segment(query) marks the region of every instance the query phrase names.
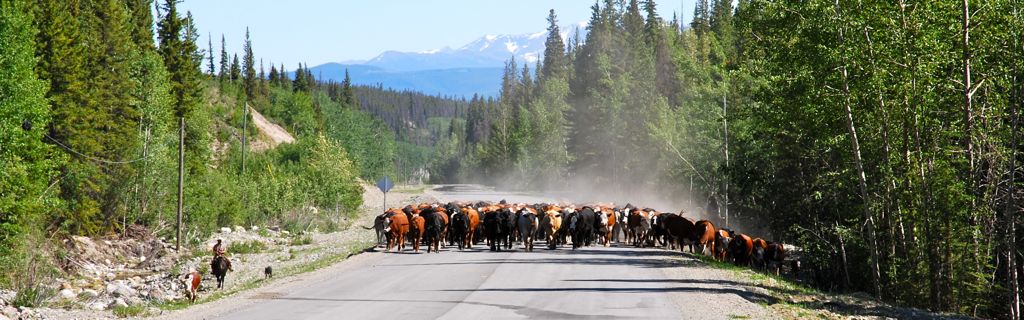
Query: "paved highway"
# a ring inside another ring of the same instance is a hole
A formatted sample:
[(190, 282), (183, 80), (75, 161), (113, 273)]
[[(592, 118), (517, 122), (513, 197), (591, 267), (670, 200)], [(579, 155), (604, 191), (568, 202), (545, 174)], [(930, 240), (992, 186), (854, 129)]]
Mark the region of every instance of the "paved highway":
[[(444, 249), (439, 253), (365, 253), (315, 275), (303, 276), (277, 288), (260, 288), (242, 298), (246, 302), (237, 303), (210, 317), (220, 319), (530, 319), (629, 318), (659, 319), (728, 319), (737, 317), (772, 318), (765, 309), (754, 302), (759, 298), (728, 278), (728, 272), (708, 268), (675, 252), (627, 247), (591, 247), (573, 251), (570, 247), (546, 251), (540, 244), (534, 252), (523, 252), (517, 243), (512, 252), (490, 252), (481, 245), (472, 250)], [(431, 190), (426, 193), (441, 200), (501, 200), (534, 202), (552, 200), (524, 194), (499, 193), (466, 186), (458, 186)]]

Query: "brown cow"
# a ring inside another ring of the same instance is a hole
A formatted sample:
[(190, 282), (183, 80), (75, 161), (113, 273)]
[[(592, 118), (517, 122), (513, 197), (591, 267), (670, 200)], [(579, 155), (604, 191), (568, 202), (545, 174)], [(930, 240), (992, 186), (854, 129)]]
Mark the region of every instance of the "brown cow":
[(765, 269), (765, 251), (768, 245), (767, 241), (761, 238), (754, 238), (752, 241), (753, 248), (752, 249), (751, 259), (752, 265), (756, 268), (761, 269)]
[(728, 254), (732, 257), (733, 262), (737, 265), (742, 265), (749, 266), (753, 249), (753, 239), (744, 234), (736, 234), (730, 243), (729, 252)]
[(440, 238), (441, 239), (440, 243), (441, 247), (446, 247), (446, 241), (443, 240), (447, 238), (448, 228), (450, 221), (449, 216), (446, 209), (442, 207), (437, 207), (433, 210), (439, 214), (444, 224), (443, 230), (442, 228)]
[(469, 228), (468, 228), (464, 242), (464, 246), (471, 249), (474, 242), (474, 236), (476, 231), (480, 224), (480, 213), (476, 210), (472, 208), (466, 207), (461, 208), (461, 213), (467, 216), (469, 223)]
[(187, 291), (186, 296), (190, 301), (193, 305), (197, 298), (197, 293), (202, 277), (200, 273), (196, 271), (193, 271), (185, 275), (184, 282)]
[(715, 234), (715, 248), (713, 253), (715, 258), (722, 262), (726, 260), (730, 241), (732, 240), (731, 234), (728, 230), (724, 229), (718, 229)]
[[(786, 249), (782, 243), (770, 243), (765, 251), (765, 255), (766, 267), (770, 273), (772, 269), (776, 275), (779, 275), (781, 267), (786, 257)], [(794, 268), (795, 272), (798, 268)]]
[(606, 247), (610, 246), (611, 241), (615, 224), (616, 224), (616, 218), (615, 211), (609, 207), (605, 207), (599, 206), (596, 211), (597, 211), (599, 215), (603, 215), (603, 217), (599, 216), (601, 220), (604, 224), (606, 229), (601, 236), (603, 237), (603, 242)]
[(390, 251), (392, 247), (395, 247), (397, 252), (405, 248), (405, 237), (409, 230), (409, 223), (408, 219), (404, 213), (398, 213), (385, 218), (386, 226), (385, 231), (390, 234), (386, 251)]
[(561, 214), (561, 210), (550, 210), (545, 212), (545, 218), (546, 226), (545, 224), (547, 235), (547, 242), (548, 248), (552, 250), (556, 249), (557, 244), (559, 239), (558, 232), (561, 227), (562, 218)]
[(681, 252), (685, 251), (685, 242), (689, 241), (690, 238), (694, 231), (695, 225), (693, 221), (680, 215), (672, 214), (665, 214), (663, 223), (670, 240), (675, 240), (678, 245)]
[(411, 239), (414, 251), (418, 253), (424, 232), (425, 228), (425, 219), (417, 214), (412, 216), (409, 227), (409, 238)]
[(702, 248), (701, 254), (706, 255), (710, 253), (713, 254), (715, 242), (715, 227), (709, 220), (700, 220), (695, 223), (694, 231), (691, 235), (690, 239), (692, 243), (690, 245), (691, 249), (691, 253), (695, 253), (695, 246), (698, 246)]

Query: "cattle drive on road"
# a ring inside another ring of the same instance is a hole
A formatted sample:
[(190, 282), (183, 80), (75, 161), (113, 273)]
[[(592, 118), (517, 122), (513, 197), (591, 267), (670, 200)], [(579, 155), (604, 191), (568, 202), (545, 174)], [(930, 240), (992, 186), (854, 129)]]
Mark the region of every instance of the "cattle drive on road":
[[(514, 204), (502, 202), (498, 203), (476, 202), (425, 203), (390, 209), (375, 218), (375, 227), (384, 238), (379, 241), (379, 245), (386, 243), (385, 251), (403, 252), (407, 243), (412, 245), (412, 251), (418, 253), (421, 243), (426, 244), (427, 252), (439, 252), (441, 247), (450, 246), (461, 251), (482, 243), (491, 251), (512, 250), (515, 245), (527, 252), (533, 251), (534, 241), (544, 241), (548, 250), (570, 246), (573, 250), (594, 245), (609, 246), (613, 243), (638, 247), (661, 247), (673, 250), (677, 247), (682, 252), (705, 255), (717, 260), (779, 274), (788, 257), (786, 245), (723, 228), (717, 228), (710, 220), (693, 220), (684, 213), (661, 212), (651, 208), (641, 208), (629, 204), (620, 208), (610, 204), (579, 205), (573, 204)], [(790, 265), (799, 265), (798, 261), (790, 261)]]

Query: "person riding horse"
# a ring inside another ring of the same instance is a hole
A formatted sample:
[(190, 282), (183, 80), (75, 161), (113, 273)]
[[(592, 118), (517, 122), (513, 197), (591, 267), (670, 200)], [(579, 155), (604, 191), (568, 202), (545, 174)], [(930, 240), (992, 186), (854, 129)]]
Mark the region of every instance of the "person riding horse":
[(226, 257), (226, 249), (222, 239), (217, 239), (217, 243), (213, 247), (214, 257), (210, 263), (211, 269), (211, 273), (215, 276), (218, 289), (223, 289), (223, 285), (226, 274), (230, 271), (233, 271), (230, 260)]
[(228, 269), (229, 271), (233, 271), (230, 261), (226, 256), (226, 248), (223, 243), (223, 239), (218, 238), (216, 243), (212, 249), (214, 256), (214, 261), (216, 261), (219, 257), (227, 261)]

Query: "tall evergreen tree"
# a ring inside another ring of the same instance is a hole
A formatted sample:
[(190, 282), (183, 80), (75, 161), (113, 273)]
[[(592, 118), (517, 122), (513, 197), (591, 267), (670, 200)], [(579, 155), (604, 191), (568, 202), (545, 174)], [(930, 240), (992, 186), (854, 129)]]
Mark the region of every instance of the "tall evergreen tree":
[(294, 78), (292, 81), (292, 85), (293, 91), (298, 92), (305, 91), (306, 79), (305, 81), (306, 74), (303, 69), (301, 62), (294, 73)]
[(558, 75), (562, 75), (566, 70), (565, 44), (563, 41), (559, 28), (557, 18), (555, 11), (551, 9), (547, 18), (548, 26), (547, 28), (548, 34), (545, 44), (543, 63), (541, 73), (541, 79), (549, 78)]
[(222, 33), (221, 50), (220, 55), (219, 74), (218, 76), (220, 81), (223, 83), (224, 81), (229, 79), (230, 75), (230, 68), (228, 54), (226, 50), (226, 43), (224, 35)]
[(153, 0), (126, 0), (131, 17), (132, 29), (132, 39), (138, 49), (144, 52), (151, 51), (156, 49), (154, 41), (153, 27), (154, 21), (152, 12), (153, 4)]
[(243, 77), (245, 93), (248, 100), (251, 101), (255, 98), (259, 90), (256, 76), (257, 76), (254, 64), (255, 62), (249, 30), (247, 27), (246, 32), (245, 41), (243, 49), (243, 64), (244, 72)]
[(206, 53), (207, 53), (208, 63), (208, 74), (212, 77), (213, 77), (217, 74), (215, 72), (214, 55), (212, 47), (212, 38), (213, 37), (208, 34), (208, 49)]
[(347, 106), (351, 107), (355, 107), (355, 99), (352, 87), (351, 79), (347, 67), (345, 71), (345, 76), (342, 85), (342, 93), (343, 101)]
[(202, 83), (201, 56), (196, 42), (198, 35), (189, 12), (183, 18), (177, 10), (177, 0), (166, 0), (162, 7), (164, 15), (158, 24), (158, 36), (160, 43), (159, 52), (169, 73), (176, 117), (185, 119), (186, 125), (186, 153), (189, 159), (188, 164), (191, 171), (202, 171), (205, 167), (204, 161), (209, 151), (207, 143), (208, 137), (201, 111), (197, 110), (201, 101), (203, 89)]
[(278, 81), (279, 74), (277, 69), (276, 66), (271, 63), (271, 68), (269, 73), (268, 80), (271, 84), (277, 85), (279, 80)]
[(233, 54), (232, 62), (230, 68), (230, 81), (237, 81), (242, 79), (242, 72), (241, 68), (237, 54)]

